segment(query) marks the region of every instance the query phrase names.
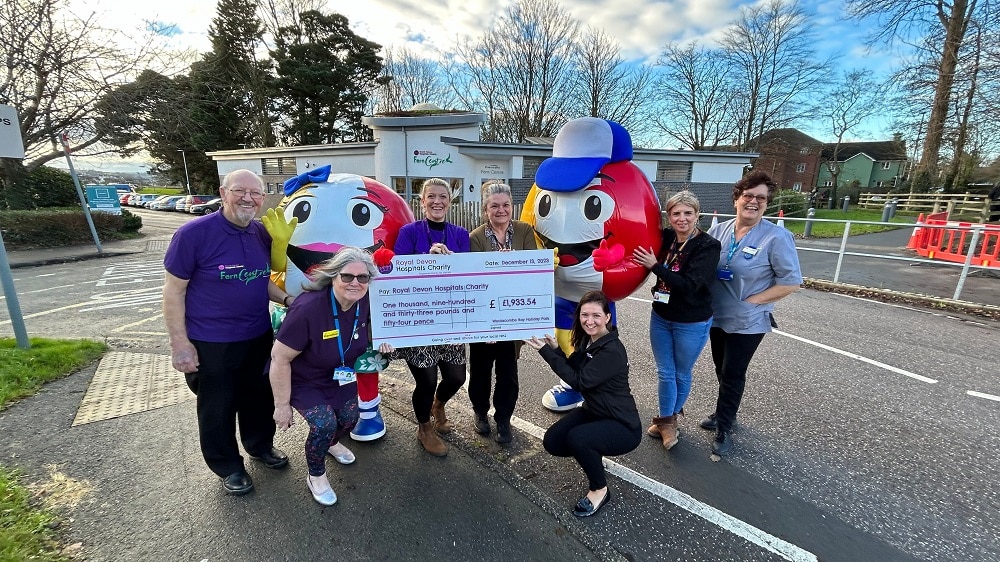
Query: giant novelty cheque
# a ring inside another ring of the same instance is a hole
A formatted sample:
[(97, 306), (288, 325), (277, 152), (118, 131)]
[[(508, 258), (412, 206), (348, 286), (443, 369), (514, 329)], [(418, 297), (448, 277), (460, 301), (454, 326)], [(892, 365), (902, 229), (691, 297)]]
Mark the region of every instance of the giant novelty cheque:
[(550, 249), (512, 252), (484, 252), (396, 256), (372, 283), (370, 289), (373, 343), (376, 348), (384, 342), (398, 348), (421, 345), (450, 344), (526, 339), (553, 333), (555, 320), (553, 275), (554, 255)]

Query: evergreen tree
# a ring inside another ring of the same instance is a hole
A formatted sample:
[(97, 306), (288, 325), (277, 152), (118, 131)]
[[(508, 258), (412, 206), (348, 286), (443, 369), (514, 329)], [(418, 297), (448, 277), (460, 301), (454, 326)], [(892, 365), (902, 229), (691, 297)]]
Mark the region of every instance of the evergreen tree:
[(352, 33), (347, 17), (335, 13), (327, 15), (317, 11), (301, 12), (298, 26), (287, 26), (280, 29), (271, 54), (277, 70), (274, 95), (276, 108), (283, 117), (279, 135), (285, 144), (314, 144), (371, 140), (371, 131), (360, 122), (369, 93), (376, 87), (383, 63), (377, 53), (381, 46)]

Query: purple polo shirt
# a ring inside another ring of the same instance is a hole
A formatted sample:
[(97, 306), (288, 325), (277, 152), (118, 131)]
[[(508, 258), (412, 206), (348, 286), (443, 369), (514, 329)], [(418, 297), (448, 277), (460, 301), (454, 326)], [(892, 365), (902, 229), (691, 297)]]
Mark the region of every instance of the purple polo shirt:
[(259, 337), (270, 329), (268, 288), (271, 238), (259, 221), (252, 221), (245, 230), (229, 222), (220, 211), (191, 221), (183, 225), (175, 232), (164, 257), (164, 266), (167, 272), (188, 282), (185, 300), (185, 322), (189, 339), (218, 343), (242, 341)]
[[(357, 395), (357, 383), (342, 385), (332, 379), (335, 368), (343, 366), (353, 368), (358, 357), (364, 353), (370, 342), (369, 334), (370, 308), (369, 295), (365, 296), (346, 312), (337, 307), (337, 318), (339, 322), (339, 335), (335, 336), (336, 325), (333, 310), (333, 301), (331, 289), (303, 292), (293, 301), (276, 336), (277, 340), (300, 353), (291, 363), (291, 405), (299, 411), (320, 405), (329, 405), (336, 409), (340, 408), (350, 399)], [(342, 361), (340, 350), (342, 344), (346, 361)]]
[(441, 231), (430, 229), (425, 219), (402, 226), (399, 232), (393, 250), (395, 254), (406, 255), (428, 254), (431, 246), (436, 243), (443, 242), (452, 252), (461, 253), (470, 252), (470, 236), (468, 231), (463, 227), (449, 223), (445, 223), (445, 229)]

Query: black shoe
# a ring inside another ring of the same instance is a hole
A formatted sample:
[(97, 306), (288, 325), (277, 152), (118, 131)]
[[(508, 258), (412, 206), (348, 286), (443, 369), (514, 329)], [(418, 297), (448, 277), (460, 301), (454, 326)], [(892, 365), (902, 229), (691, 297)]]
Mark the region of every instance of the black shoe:
[(476, 413), (475, 416), (475, 429), (478, 434), (485, 436), (491, 434), (491, 428), (487, 416), (484, 414), (480, 414)]
[(716, 455), (723, 456), (727, 455), (731, 450), (733, 443), (731, 432), (725, 430), (717, 429), (715, 438), (712, 443), (712, 450)]
[(706, 430), (713, 431), (717, 430), (718, 426), (718, 422), (714, 413), (707, 417), (702, 420), (699, 424), (701, 428)]
[(593, 515), (609, 502), (611, 495), (610, 490), (607, 490), (604, 498), (599, 502), (597, 506), (594, 506), (590, 500), (585, 496), (578, 501), (573, 511), (573, 514), (578, 517), (588, 517)]
[(251, 454), (251, 458), (255, 460), (260, 461), (267, 467), (271, 469), (280, 469), (285, 468), (288, 464), (288, 458), (284, 453), (277, 449), (272, 447), (269, 451), (255, 456)]
[(226, 494), (238, 496), (246, 494), (254, 489), (254, 485), (251, 478), (246, 472), (241, 470), (222, 479), (222, 485)]
[(512, 434), (511, 427), (509, 422), (503, 423), (497, 422), (497, 434), (495, 441), (500, 444), (508, 444), (512, 442)]

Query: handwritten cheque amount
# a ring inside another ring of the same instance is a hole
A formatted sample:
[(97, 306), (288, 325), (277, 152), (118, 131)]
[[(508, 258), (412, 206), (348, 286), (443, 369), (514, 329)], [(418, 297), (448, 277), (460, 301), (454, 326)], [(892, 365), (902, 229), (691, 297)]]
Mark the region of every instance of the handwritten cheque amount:
[[(374, 346), (387, 342), (396, 347), (517, 340), (554, 333), (553, 254), (546, 250), (468, 253), (442, 255), (396, 256), (392, 264), (375, 279), (370, 288)], [(530, 294), (523, 292), (512, 293), (511, 288), (530, 288)]]

